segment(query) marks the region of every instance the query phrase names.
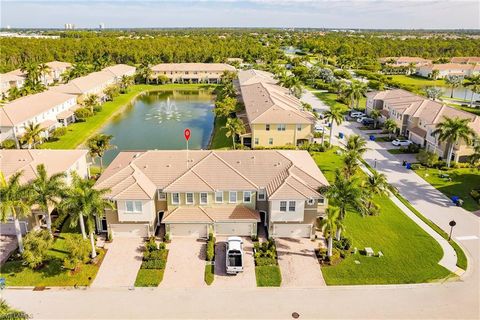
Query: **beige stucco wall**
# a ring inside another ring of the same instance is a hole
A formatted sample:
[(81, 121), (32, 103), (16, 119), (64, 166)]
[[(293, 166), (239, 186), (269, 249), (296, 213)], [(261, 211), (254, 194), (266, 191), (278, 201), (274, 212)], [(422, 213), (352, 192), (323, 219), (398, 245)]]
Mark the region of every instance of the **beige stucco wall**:
[[(169, 209), (174, 208), (180, 206), (209, 206), (211, 207), (227, 205), (233, 205), (229, 201), (229, 191), (223, 191), (223, 203), (215, 203), (214, 193), (210, 192), (207, 193), (207, 204), (200, 204), (200, 193), (194, 193), (194, 204), (186, 204), (186, 193), (180, 193), (180, 204), (176, 205), (177, 204), (172, 204), (172, 194), (167, 192), (167, 206)], [(237, 191), (237, 200), (236, 205), (240, 204), (252, 209), (255, 209), (256, 205), (256, 192), (251, 192), (251, 202), (249, 203), (243, 202), (243, 191)]]
[(119, 200), (115, 203), (117, 203), (118, 220), (121, 222), (145, 222), (152, 223), (155, 219), (156, 213), (154, 200), (135, 200), (142, 202), (142, 211), (138, 213), (126, 213), (126, 201)]
[[(301, 140), (305, 139), (310, 141), (312, 138), (312, 132), (313, 132), (311, 124), (302, 124), (302, 129), (298, 132), (296, 124), (285, 124), (285, 131), (277, 131), (277, 124), (270, 124), (270, 131), (265, 130), (266, 126), (265, 124), (254, 124), (251, 126), (252, 132), (252, 146), (255, 147), (261, 146), (265, 147), (269, 147), (291, 145), (296, 145), (298, 140)], [(273, 137), (273, 144), (269, 144), (269, 139)], [(258, 144), (255, 143), (256, 139), (258, 139)]]

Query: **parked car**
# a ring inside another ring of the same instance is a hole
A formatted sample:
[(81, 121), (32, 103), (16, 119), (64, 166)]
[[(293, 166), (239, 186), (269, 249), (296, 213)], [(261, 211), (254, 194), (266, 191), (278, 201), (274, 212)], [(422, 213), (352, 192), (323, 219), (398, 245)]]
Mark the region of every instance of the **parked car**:
[(243, 272), (243, 240), (239, 237), (228, 237), (226, 247), (226, 274), (235, 274)]
[(366, 116), (366, 114), (362, 112), (358, 111), (351, 111), (349, 115), (351, 116), (349, 117), (356, 118), (361, 118)]
[(324, 132), (325, 130), (324, 126), (321, 124), (317, 124), (319, 123), (315, 124), (315, 129), (314, 127), (315, 132)]
[(412, 141), (405, 139), (396, 139), (392, 141), (392, 144), (395, 146), (408, 146), (413, 143)]
[(362, 122), (361, 120), (362, 125), (366, 126), (371, 125), (372, 125), (376, 122), (373, 119), (369, 118), (362, 118)]
[(365, 119), (372, 119), (366, 116), (360, 116), (362, 117), (357, 117), (356, 120), (358, 123), (363, 123), (361, 122)]

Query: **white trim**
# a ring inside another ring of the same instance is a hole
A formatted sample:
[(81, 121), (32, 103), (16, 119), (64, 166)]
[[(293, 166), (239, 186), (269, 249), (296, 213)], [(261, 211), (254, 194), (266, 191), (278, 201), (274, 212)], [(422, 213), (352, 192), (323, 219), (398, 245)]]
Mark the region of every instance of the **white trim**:
[[(287, 212), (288, 208), (288, 201), (282, 200), (281, 200), (279, 204), (279, 211), (282, 212)], [(285, 210), (282, 210), (282, 202), (286, 203), (285, 204)]]
[[(171, 201), (172, 205), (179, 205), (181, 201), (180, 198), (180, 193), (176, 192), (172, 193), (171, 194)], [(178, 202), (175, 202), (174, 199), (174, 194), (178, 195)]]
[[(185, 195), (185, 204), (190, 205), (191, 205), (195, 204), (195, 200), (194, 193), (192, 192), (186, 192)], [(190, 195), (192, 196), (192, 200), (191, 203), (188, 199), (188, 196)]]
[[(215, 203), (223, 203), (224, 201), (224, 192), (222, 191), (215, 191), (214, 198), (215, 196)], [(217, 201), (217, 193), (220, 193), (221, 195), (222, 200), (221, 201)]]
[[(243, 203), (251, 203), (252, 201), (252, 192), (250, 191), (243, 191)], [(249, 196), (249, 201), (245, 201), (245, 195), (248, 194)]]
[[(265, 201), (266, 199), (266, 193), (265, 189), (259, 189), (257, 193), (257, 200), (260, 201)], [(263, 195), (263, 199), (259, 197), (261, 196), (259, 195)]]
[[(143, 205), (142, 201), (134, 200), (126, 200), (125, 203), (125, 210), (124, 212), (128, 214), (135, 214), (142, 213), (143, 211)], [(128, 204), (130, 203), (132, 207), (132, 210), (128, 210)], [(140, 204), (140, 210), (138, 210), (138, 204)]]
[[(288, 211), (291, 212), (295, 212), (296, 210), (296, 201), (292, 200), (294, 201), (291, 200), (289, 201), (288, 202)], [(294, 210), (291, 210), (291, 204), (293, 203)]]
[[(238, 201), (238, 196), (237, 191), (229, 191), (229, 195), (228, 200), (229, 203), (237, 203)], [(231, 201), (231, 195), (234, 194), (235, 194), (235, 201)]]
[(166, 201), (167, 199), (167, 194), (163, 192), (159, 189), (157, 191), (157, 196), (159, 201)]
[[(206, 192), (201, 192), (199, 195), (199, 203), (202, 204), (208, 204), (208, 193)], [(206, 201), (204, 202), (202, 202), (202, 195), (206, 195)]]
[(307, 201), (307, 204), (310, 205), (314, 205), (315, 203), (315, 199), (311, 198), (310, 197)]

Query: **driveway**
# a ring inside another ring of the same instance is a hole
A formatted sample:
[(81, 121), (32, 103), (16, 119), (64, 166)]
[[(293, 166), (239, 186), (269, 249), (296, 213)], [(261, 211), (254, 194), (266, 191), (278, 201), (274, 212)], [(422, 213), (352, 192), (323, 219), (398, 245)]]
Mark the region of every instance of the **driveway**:
[(278, 262), (280, 267), (282, 278), (282, 287), (313, 288), (325, 286), (325, 284), (318, 261), (315, 255), (316, 242), (312, 242), (310, 239), (298, 238), (276, 238), (276, 242), (278, 258)]
[(142, 238), (117, 238), (113, 240), (113, 242), (108, 244), (108, 250), (97, 275), (91, 287), (126, 287), (133, 286), (135, 282), (136, 276), (142, 262), (143, 250), (143, 246), (144, 242)]
[(2, 264), (8, 259), (10, 255), (18, 246), (16, 236), (7, 236), (4, 235), (0, 236), (0, 265), (4, 265)]
[(169, 249), (168, 259), (164, 275), (164, 278), (159, 287), (180, 288), (194, 288), (207, 286), (204, 281), (204, 276), (206, 252), (206, 241), (194, 238), (189, 238), (174, 238), (171, 243), (167, 245), (167, 249)]
[(244, 243), (243, 247), (244, 251), (244, 262), (243, 260), (244, 271), (236, 275), (226, 275), (226, 265), (225, 261), (227, 237), (217, 237), (215, 251), (215, 279), (212, 286), (219, 287), (226, 287), (230, 288), (234, 287), (239, 288), (255, 288), (256, 286), (255, 268), (253, 254), (253, 244), (250, 238), (246, 237), (242, 237)]

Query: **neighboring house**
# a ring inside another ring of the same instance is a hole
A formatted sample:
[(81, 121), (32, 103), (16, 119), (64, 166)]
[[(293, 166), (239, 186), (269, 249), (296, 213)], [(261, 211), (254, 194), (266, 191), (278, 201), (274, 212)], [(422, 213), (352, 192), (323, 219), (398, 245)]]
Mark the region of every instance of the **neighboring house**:
[(313, 133), (316, 120), (312, 113), (304, 110), (301, 101), (292, 95), (289, 90), (275, 84), (276, 81), (266, 72), (248, 70), (239, 72), (239, 81), (241, 94), (240, 99), (243, 103), (246, 111), (238, 113), (238, 117), (244, 122), (246, 129), (246, 133), (240, 136), (241, 143), (249, 147), (274, 147), (290, 145), (295, 146), (313, 140)]
[(396, 67), (407, 67), (411, 64), (415, 64), (413, 65), (418, 66), (429, 64), (433, 63), (432, 62), (432, 60), (426, 59), (419, 57), (386, 57), (384, 58), (380, 58), (379, 61), (383, 64), (385, 64)]
[[(71, 173), (75, 172), (80, 176), (85, 178), (89, 176), (89, 170), (86, 156), (89, 150), (49, 150), (43, 149), (41, 150), (0, 150), (0, 155), (1, 171), (8, 180), (15, 172), (22, 172), (21, 181), (22, 184), (28, 184), (37, 177), (36, 167), (40, 164), (44, 164), (48, 174), (50, 175), (63, 172), (67, 173), (66, 182), (70, 184), (71, 178)], [(40, 226), (43, 222), (46, 212), (42, 212), (36, 204), (32, 208), (32, 215), (26, 218), (21, 219), (20, 224), (23, 235), (30, 230)], [(15, 235), (15, 230), (13, 221), (9, 221), (5, 223), (0, 223), (0, 234), (5, 235)], [(48, 209), (50, 213), (56, 208), (52, 207)]]
[(204, 238), (211, 232), (220, 235), (250, 236), (257, 234), (257, 224), (261, 223), (268, 228), (269, 235), (275, 237), (314, 237), (316, 219), (324, 214), (328, 200), (318, 191), (329, 184), (308, 152), (280, 150), (234, 151), (181, 150), (163, 151), (121, 152), (102, 174), (96, 184), (95, 188), (110, 188), (107, 198), (115, 201), (116, 209), (106, 211), (106, 224), (112, 237), (147, 237), (155, 234), (157, 227), (164, 225), (167, 233), (173, 237), (195, 237)]
[(480, 64), (480, 57), (454, 57), (449, 61), (452, 63), (473, 64)]
[(3, 97), (7, 97), (9, 89), (15, 87), (20, 88), (18, 89), (22, 88), (25, 82), (25, 77), (23, 72), (18, 69), (17, 70), (11, 71), (4, 74), (0, 74), (0, 93)]
[(421, 76), (427, 78), (431, 77), (434, 70), (438, 70), (438, 74), (437, 78), (444, 78), (450, 75), (455, 75), (465, 77), (469, 77), (480, 73), (480, 64), (453, 63), (448, 63), (444, 64), (436, 64), (424, 65), (416, 68), (416, 73)]
[(49, 90), (75, 95), (76, 94), (78, 103), (82, 103), (85, 98), (90, 95), (97, 95), (101, 101), (105, 101), (106, 96), (105, 95), (104, 90), (111, 85), (117, 84), (123, 76), (132, 76), (135, 72), (135, 67), (121, 64), (105, 68), (101, 71), (91, 73), (85, 76), (74, 79), (63, 85), (53, 87)]
[[(394, 89), (385, 91), (371, 92), (367, 93), (366, 111), (369, 115), (373, 109), (379, 109), (382, 117), (382, 122), (388, 119), (394, 119), (398, 127), (398, 133), (407, 136), (410, 140), (432, 152), (436, 152), (440, 157), (445, 158), (447, 155), (448, 149), (445, 143), (438, 141), (438, 137), (431, 134), (436, 129), (436, 125), (441, 122), (447, 117), (452, 118), (458, 117), (464, 119), (469, 119), (471, 128), (480, 136), (480, 117), (474, 114), (457, 109), (444, 104), (421, 97), (401, 89)], [(455, 161), (465, 161), (473, 152), (472, 146), (460, 141), (454, 148), (452, 159)]]
[(160, 76), (166, 76), (170, 82), (175, 83), (220, 83), (222, 75), (227, 71), (235, 72), (236, 68), (228, 64), (220, 63), (163, 63), (151, 67), (152, 73), (151, 79), (156, 79)]
[(54, 83), (62, 81), (62, 77), (63, 73), (72, 67), (71, 63), (56, 61), (52, 61), (45, 64), (50, 68), (49, 72), (42, 81), (45, 85), (50, 85)]
[(0, 143), (7, 139), (14, 139), (18, 144), (18, 139), (24, 134), (26, 126), (30, 123), (38, 124), (45, 129), (44, 136), (48, 137), (49, 132), (60, 126), (65, 126), (75, 121), (74, 111), (77, 106), (76, 95), (67, 94), (48, 90), (43, 92), (19, 98), (0, 107)]

